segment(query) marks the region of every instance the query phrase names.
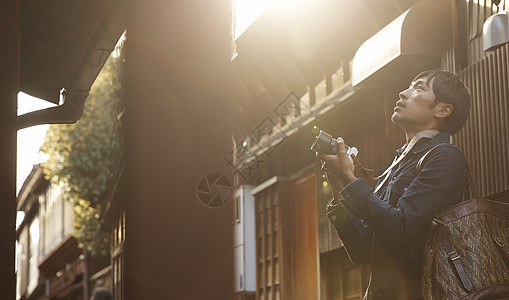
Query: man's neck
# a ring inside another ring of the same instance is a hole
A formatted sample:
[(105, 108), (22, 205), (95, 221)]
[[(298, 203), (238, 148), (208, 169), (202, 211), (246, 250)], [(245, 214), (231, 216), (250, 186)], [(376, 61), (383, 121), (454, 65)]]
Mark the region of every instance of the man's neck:
[(426, 137), (434, 136), (437, 133), (432, 133), (433, 130), (438, 131), (437, 129), (433, 128), (427, 128), (427, 129), (411, 131), (407, 130), (405, 130), (407, 144), (410, 143), (410, 142), (415, 136)]
[(406, 137), (406, 143), (408, 144), (415, 135), (418, 132), (409, 132), (405, 131)]
[(421, 132), (428, 130), (438, 130), (435, 128), (423, 128), (425, 129), (409, 130), (404, 130), (406, 137), (406, 142), (409, 143), (415, 136)]

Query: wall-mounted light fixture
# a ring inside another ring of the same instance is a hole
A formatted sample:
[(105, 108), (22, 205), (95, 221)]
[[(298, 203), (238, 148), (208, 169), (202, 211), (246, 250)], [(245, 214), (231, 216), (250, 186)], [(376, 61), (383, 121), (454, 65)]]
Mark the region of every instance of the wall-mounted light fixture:
[(483, 51), (490, 51), (494, 50), (503, 45), (509, 42), (509, 12), (504, 11), (491, 16), (484, 22), (483, 28)]

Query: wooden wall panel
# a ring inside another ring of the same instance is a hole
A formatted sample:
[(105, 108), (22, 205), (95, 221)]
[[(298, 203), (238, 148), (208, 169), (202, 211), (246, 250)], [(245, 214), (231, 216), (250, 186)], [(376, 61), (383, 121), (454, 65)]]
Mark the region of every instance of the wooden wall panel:
[(318, 236), (317, 222), (315, 176), (307, 176), (307, 177), (291, 183), (289, 187), (289, 198), (288, 198), (290, 210), (287, 212), (290, 214), (289, 223), (282, 226), (290, 226), (290, 244), (288, 250), (291, 257), (291, 263), (292, 279), (291, 277), (292, 300), (298, 300), (317, 299), (319, 295), (319, 272)]
[(314, 173), (309, 173), (305, 176), (292, 182), (278, 182), (255, 195), (256, 225), (256, 236), (257, 284), (256, 299), (267, 300), (317, 299), (319, 295), (319, 269), (318, 240), (315, 178)]
[(472, 102), (471, 111), (465, 127), (453, 136), (453, 143), (461, 148), (469, 161), (474, 175), (474, 179), (480, 190), (481, 196), (492, 197), (509, 190), (509, 108), (509, 80), (508, 76), (509, 60), (509, 45), (506, 45), (493, 52), (458, 73), (460, 77), (470, 89), (472, 96)]

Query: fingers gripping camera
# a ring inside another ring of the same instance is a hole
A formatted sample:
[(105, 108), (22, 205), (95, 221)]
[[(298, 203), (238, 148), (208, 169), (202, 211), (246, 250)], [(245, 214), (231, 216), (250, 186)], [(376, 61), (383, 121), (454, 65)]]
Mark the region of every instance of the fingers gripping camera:
[[(332, 138), (332, 136), (324, 131), (320, 130), (319, 134), (311, 146), (310, 150), (314, 151), (318, 154), (324, 155), (333, 154), (333, 155), (338, 153), (338, 144), (336, 139)], [(345, 145), (347, 154), (350, 159), (353, 162), (352, 154), (356, 156), (358, 155), (358, 150), (356, 147), (352, 147)]]

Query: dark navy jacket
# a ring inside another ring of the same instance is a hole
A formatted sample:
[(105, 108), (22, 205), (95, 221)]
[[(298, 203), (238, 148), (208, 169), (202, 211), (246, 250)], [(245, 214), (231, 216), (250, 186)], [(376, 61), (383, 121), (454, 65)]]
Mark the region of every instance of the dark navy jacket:
[[(370, 186), (362, 179), (355, 180), (341, 191), (342, 197), (350, 206), (348, 211), (342, 204), (330, 207), (327, 215), (339, 235), (352, 262), (359, 264), (371, 264), (370, 291), (373, 299), (421, 299), (420, 284), (422, 253), (428, 228), (436, 212), (446, 206), (460, 202), (462, 197), (465, 177), (465, 162), (460, 150), (449, 144), (440, 146), (427, 155), (420, 172), (417, 171), (416, 165), (420, 158), (433, 146), (443, 143), (449, 143), (450, 134), (443, 132), (431, 139), (422, 138), (388, 176), (390, 176), (382, 188), (375, 194)], [(402, 154), (402, 149), (398, 149), (396, 155)]]

